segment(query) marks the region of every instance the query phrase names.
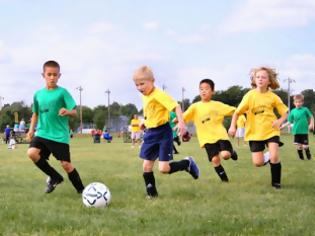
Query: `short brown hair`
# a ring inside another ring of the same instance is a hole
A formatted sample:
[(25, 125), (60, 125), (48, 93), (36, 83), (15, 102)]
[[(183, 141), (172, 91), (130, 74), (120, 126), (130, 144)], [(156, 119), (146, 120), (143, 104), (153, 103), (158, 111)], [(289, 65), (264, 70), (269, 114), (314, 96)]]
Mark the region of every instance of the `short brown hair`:
[(143, 66), (142, 66), (135, 71), (133, 76), (133, 80), (154, 80), (153, 72), (152, 72), (151, 68), (145, 65)]
[(53, 60), (48, 60), (50, 61), (46, 61), (43, 65), (43, 71), (44, 71), (46, 67), (50, 67), (57, 68), (60, 70), (60, 65), (58, 64), (59, 63)]
[(269, 87), (272, 89), (276, 89), (280, 87), (277, 77), (278, 74), (276, 73), (274, 69), (267, 67), (261, 66), (263, 67), (253, 68), (250, 73), (251, 82), (251, 86), (254, 88), (258, 87), (257, 86), (254, 79), (255, 79), (255, 76), (258, 71), (262, 71), (262, 70), (267, 72), (268, 74), (269, 79), (270, 83)]
[(295, 100), (299, 100), (304, 101), (304, 96), (302, 94), (298, 94), (294, 96), (293, 99)]

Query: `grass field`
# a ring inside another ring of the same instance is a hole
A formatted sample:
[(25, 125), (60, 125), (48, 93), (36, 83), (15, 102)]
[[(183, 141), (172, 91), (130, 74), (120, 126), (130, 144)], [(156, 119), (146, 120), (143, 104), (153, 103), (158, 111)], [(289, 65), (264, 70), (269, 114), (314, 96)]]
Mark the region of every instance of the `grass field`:
[[(270, 167), (256, 168), (252, 166), (248, 147), (237, 148), (240, 159), (236, 162), (230, 160), (222, 162), (230, 179), (230, 183), (221, 183), (207, 159), (204, 150), (200, 149), (195, 138), (179, 147), (180, 154), (175, 156), (175, 161), (184, 158), (184, 154), (194, 156), (200, 167), (201, 173), (200, 179), (195, 180), (184, 171), (170, 175), (162, 175), (156, 171), (155, 175), (160, 196), (155, 200), (146, 200), (142, 173), (142, 163), (138, 156), (138, 149), (130, 149), (130, 144), (122, 143), (121, 139), (115, 138), (113, 143), (93, 144), (90, 137), (73, 138), (71, 146), (72, 159), (85, 184), (96, 181), (104, 182), (110, 189), (112, 194), (112, 204), (106, 209), (92, 209), (84, 207), (80, 196), (75, 191), (67, 178), (52, 194), (44, 194), (46, 176), (39, 171), (26, 156), (27, 145), (20, 145), (14, 150), (8, 150), (5, 144), (0, 144), (0, 235), (103, 235), (270, 235), (315, 235), (315, 161), (301, 161), (297, 159), (291, 136), (281, 136), (286, 145), (281, 149), (282, 169), (282, 190), (274, 190), (270, 184)], [(55, 159), (51, 158), (50, 163), (66, 176)], [(314, 137), (310, 137), (311, 149), (315, 155)]]

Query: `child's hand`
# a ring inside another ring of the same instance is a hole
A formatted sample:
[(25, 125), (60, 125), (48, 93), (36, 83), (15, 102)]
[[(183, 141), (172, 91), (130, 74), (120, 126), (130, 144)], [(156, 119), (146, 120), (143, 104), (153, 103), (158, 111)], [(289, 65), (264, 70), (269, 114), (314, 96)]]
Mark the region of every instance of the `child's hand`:
[(26, 135), (26, 139), (27, 141), (31, 141), (31, 140), (34, 135), (34, 131), (29, 130), (27, 134)]
[(64, 108), (61, 108), (59, 111), (59, 115), (61, 116), (65, 116), (69, 114), (68, 110)]
[(314, 124), (310, 124), (309, 126), (309, 130), (312, 131), (314, 131)]
[(184, 122), (178, 122), (177, 126), (179, 135), (182, 137), (186, 132), (187, 130)]
[(231, 126), (228, 131), (228, 134), (233, 137), (235, 136), (236, 132), (236, 128)]
[(272, 126), (273, 128), (280, 129), (281, 125), (282, 122), (278, 119), (278, 120), (273, 121)]

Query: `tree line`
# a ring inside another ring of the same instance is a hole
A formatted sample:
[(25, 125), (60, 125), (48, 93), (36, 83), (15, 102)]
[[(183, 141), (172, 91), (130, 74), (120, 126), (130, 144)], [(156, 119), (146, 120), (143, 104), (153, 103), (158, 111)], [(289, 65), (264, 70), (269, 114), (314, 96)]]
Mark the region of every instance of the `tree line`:
[[(32, 107), (27, 105), (22, 101), (19, 102), (15, 102), (11, 104), (4, 104), (0, 112), (0, 129), (3, 130), (7, 124), (13, 127), (15, 120), (15, 115), (17, 112), (19, 120), (24, 119), (28, 124), (32, 114)], [(93, 108), (86, 106), (82, 106), (82, 122), (86, 124), (94, 124), (96, 128), (101, 129), (107, 124), (108, 114), (108, 107), (104, 105), (100, 105)], [(225, 90), (220, 90), (215, 93), (212, 100), (217, 100), (232, 106), (237, 106), (240, 102), (245, 93), (249, 91), (249, 88), (244, 88), (240, 86), (232, 86)], [(113, 102), (109, 108), (111, 119), (115, 119), (122, 115), (131, 118), (133, 114), (142, 114), (142, 110), (138, 110), (134, 104), (129, 103), (125, 105), (120, 104), (117, 102)], [(312, 89), (308, 89), (301, 92), (304, 96), (304, 106), (308, 107), (315, 115), (315, 91)], [(200, 96), (198, 94), (190, 103), (190, 99), (185, 99), (179, 102), (185, 110), (193, 103), (200, 100)], [(282, 89), (279, 89), (274, 91), (282, 100), (286, 104), (288, 104), (288, 92)], [(75, 130), (80, 126), (80, 115), (70, 120), (70, 127)], [(293, 109), (293, 96), (290, 96), (290, 109)], [(78, 114), (80, 114), (80, 107), (77, 107)]]

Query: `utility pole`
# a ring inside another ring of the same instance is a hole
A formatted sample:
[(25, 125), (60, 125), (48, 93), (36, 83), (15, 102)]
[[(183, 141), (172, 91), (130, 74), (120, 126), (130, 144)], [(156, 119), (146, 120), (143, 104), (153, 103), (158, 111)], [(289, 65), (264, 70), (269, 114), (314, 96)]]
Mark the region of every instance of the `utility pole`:
[(165, 84), (162, 84), (162, 90), (165, 91), (167, 87), (166, 86)]
[(295, 80), (290, 78), (288, 78), (283, 81), (287, 81), (288, 85), (287, 94), (288, 92), (288, 110), (289, 108), (288, 114), (290, 114), (290, 101), (291, 89), (291, 85), (290, 87), (291, 83), (295, 83)]
[(80, 86), (75, 89), (79, 90), (79, 97), (80, 111), (80, 133), (82, 134), (83, 127), (82, 114), (82, 105), (81, 94), (83, 90), (84, 89)]
[(185, 109), (184, 104), (184, 92), (186, 91), (184, 87), (182, 87), (182, 107), (181, 108), (183, 113), (184, 111), (184, 107)]
[(4, 100), (4, 97), (0, 96), (0, 111), (2, 108), (3, 103), (2, 105), (2, 100)]
[(104, 92), (107, 93), (108, 102), (107, 100), (108, 108), (108, 113), (107, 128), (108, 132), (110, 132), (110, 95), (111, 91), (108, 89)]

